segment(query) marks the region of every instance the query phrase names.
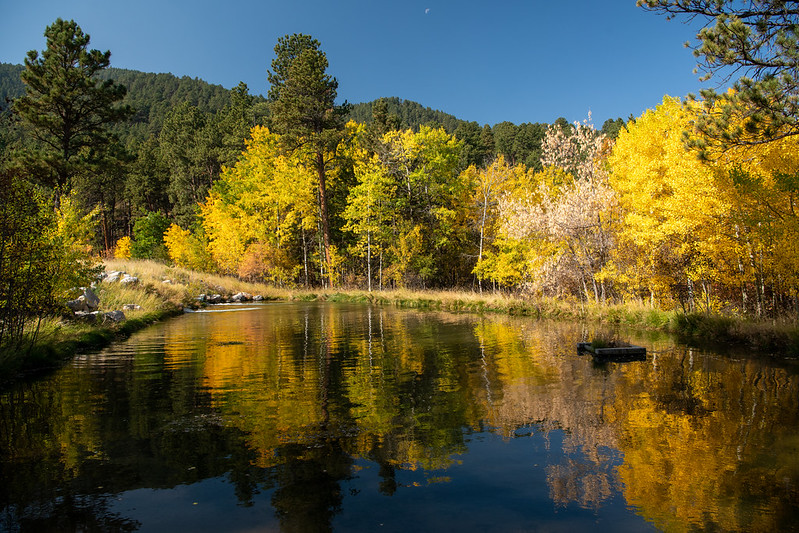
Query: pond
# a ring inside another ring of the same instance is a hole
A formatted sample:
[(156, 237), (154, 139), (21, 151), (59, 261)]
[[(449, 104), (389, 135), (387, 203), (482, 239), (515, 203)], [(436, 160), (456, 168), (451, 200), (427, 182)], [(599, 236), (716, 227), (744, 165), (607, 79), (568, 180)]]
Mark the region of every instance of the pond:
[(48, 377), (23, 383), (0, 394), (0, 531), (600, 531), (787, 531), (799, 525), (799, 373), (794, 363), (744, 354), (724, 355), (694, 350), (657, 336), (628, 338), (648, 349), (646, 361), (598, 364), (575, 350), (576, 342), (594, 334), (590, 326), (499, 316), (462, 315), (334, 303), (273, 303), (217, 307), (210, 312), (190, 313), (152, 327), (99, 353), (81, 356)]

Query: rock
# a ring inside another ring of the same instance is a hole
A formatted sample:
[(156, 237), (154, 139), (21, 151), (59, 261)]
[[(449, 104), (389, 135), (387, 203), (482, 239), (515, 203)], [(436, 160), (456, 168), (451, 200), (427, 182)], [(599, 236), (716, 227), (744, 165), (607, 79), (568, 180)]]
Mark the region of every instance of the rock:
[(248, 301), (252, 300), (252, 295), (248, 293), (243, 292), (239, 292), (231, 297), (231, 301), (238, 302)]
[(114, 283), (120, 280), (123, 275), (127, 275), (126, 273), (119, 271), (112, 271), (105, 276), (102, 281), (108, 283)]
[(169, 279), (164, 279), (162, 282), (162, 283), (167, 284), (172, 284), (172, 281)]
[(137, 284), (140, 280), (136, 277), (125, 274), (123, 278), (120, 281), (121, 284), (126, 285), (130, 285)]
[(253, 301), (263, 301), (264, 299), (264, 297), (263, 296), (259, 294), (260, 295), (256, 295), (253, 297)]
[(214, 294), (207, 297), (206, 302), (212, 304), (217, 304), (222, 302), (223, 300), (222, 296), (219, 294)]
[(123, 310), (137, 310), (141, 309), (141, 306), (136, 304), (124, 304), (123, 306)]
[(126, 318), (123, 312), (118, 310), (113, 311), (102, 313), (103, 317), (103, 321), (120, 322)]
[(97, 319), (98, 311), (89, 312), (85, 311), (75, 311), (74, 315), (76, 319), (84, 321), (91, 324), (95, 323)]
[(206, 302), (207, 298), (207, 295), (203, 293), (204, 294), (201, 294), (197, 297), (195, 299), (196, 301), (201, 302)]
[(86, 306), (90, 311), (97, 310), (99, 307), (100, 301), (98, 296), (95, 294), (91, 288), (82, 288), (83, 292), (82, 298), (83, 298)]
[(74, 312), (84, 312), (88, 311), (84, 297), (80, 296), (79, 298), (72, 300), (67, 301), (66, 304), (69, 309)]

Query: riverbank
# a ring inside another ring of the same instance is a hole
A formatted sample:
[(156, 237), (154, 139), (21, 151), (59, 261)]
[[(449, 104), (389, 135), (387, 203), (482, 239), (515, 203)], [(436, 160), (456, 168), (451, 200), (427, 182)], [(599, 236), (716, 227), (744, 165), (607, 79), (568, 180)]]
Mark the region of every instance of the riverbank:
[(184, 309), (202, 305), (196, 298), (202, 294), (218, 294), (228, 298), (239, 292), (262, 296), (265, 300), (355, 302), (414, 309), (458, 312), (507, 314), (542, 319), (578, 320), (668, 332), (677, 335), (680, 340), (695, 345), (739, 345), (779, 356), (799, 357), (799, 325), (788, 321), (756, 321), (739, 318), (697, 314), (687, 315), (633, 304), (617, 305), (600, 305), (546, 298), (538, 299), (522, 299), (500, 294), (459, 291), (411, 291), (407, 290), (373, 291), (289, 290), (243, 281), (236, 278), (191, 271), (151, 261), (129, 260), (106, 260), (106, 271), (123, 271), (139, 279), (138, 283), (127, 285), (99, 282), (96, 289), (100, 302), (100, 311), (125, 310), (125, 320), (119, 323), (102, 322), (91, 324), (62, 317), (48, 319), (43, 322), (32, 347), (0, 354), (0, 377), (55, 367), (75, 354), (99, 349), (153, 323), (182, 313)]

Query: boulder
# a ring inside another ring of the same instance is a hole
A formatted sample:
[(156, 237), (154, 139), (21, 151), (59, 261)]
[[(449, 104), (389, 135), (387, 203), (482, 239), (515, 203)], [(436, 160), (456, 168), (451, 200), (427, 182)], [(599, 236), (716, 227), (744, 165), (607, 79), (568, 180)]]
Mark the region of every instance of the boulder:
[(252, 300), (252, 295), (248, 293), (244, 292), (239, 292), (231, 297), (231, 301), (238, 302), (248, 301)]
[(212, 304), (217, 304), (222, 302), (223, 300), (222, 296), (219, 294), (214, 294), (206, 297), (206, 302)]
[(120, 271), (112, 271), (105, 276), (102, 281), (108, 283), (114, 283), (120, 280), (125, 273)]
[(91, 288), (82, 288), (83, 292), (82, 297), (88, 310), (98, 310), (100, 302), (99, 297), (95, 294)]
[(120, 281), (121, 284), (126, 285), (133, 285), (138, 283), (139, 279), (136, 277), (126, 274), (125, 274), (123, 278)]
[(118, 310), (113, 311), (102, 313), (104, 322), (108, 321), (113, 322), (121, 322), (126, 318), (123, 312)]
[(136, 304), (124, 304), (123, 306), (123, 310), (137, 310), (141, 309), (141, 306)]
[(263, 301), (264, 299), (264, 297), (263, 296), (259, 294), (260, 295), (256, 295), (253, 297), (253, 301)]
[(88, 307), (85, 300), (85, 296), (81, 296), (76, 299), (67, 301), (66, 304), (68, 308), (72, 311), (76, 313), (81, 312), (85, 312), (89, 311)]
[(84, 321), (91, 324), (95, 323), (97, 319), (98, 311), (89, 312), (87, 311), (76, 311), (74, 314), (75, 318), (79, 320)]

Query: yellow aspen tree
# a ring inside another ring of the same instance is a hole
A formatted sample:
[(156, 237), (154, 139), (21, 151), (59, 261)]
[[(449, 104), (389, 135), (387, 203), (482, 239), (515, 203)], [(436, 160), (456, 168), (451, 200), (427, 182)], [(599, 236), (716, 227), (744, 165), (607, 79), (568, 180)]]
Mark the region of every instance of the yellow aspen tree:
[(624, 214), (621, 237), (626, 242), (617, 249), (613, 268), (624, 275), (632, 294), (646, 294), (653, 303), (657, 300), (664, 302), (674, 298), (692, 308), (697, 304), (709, 308), (713, 306), (712, 283), (722, 282), (738, 251), (729, 234), (731, 205), (725, 199), (714, 179), (714, 170), (685, 148), (682, 132), (690, 128), (696, 112), (675, 98), (666, 97), (656, 109), (647, 111), (620, 133), (609, 159), (611, 169), (610, 182), (616, 192)]
[(298, 248), (301, 238), (300, 233), (315, 225), (316, 203), (314, 199), (314, 175), (292, 157), (281, 153), (279, 146), (279, 137), (262, 126), (252, 129), (252, 138), (235, 166), (224, 171), (219, 181), (215, 184), (201, 210), (202, 224), (209, 241), (208, 248), (221, 270), (231, 273), (239, 272), (241, 265), (245, 264), (247, 277), (260, 277), (285, 284), (303, 268), (298, 260), (291, 258), (288, 247)]
[(527, 171), (523, 165), (510, 165), (505, 161), (504, 156), (500, 155), (485, 168), (479, 169), (472, 165), (462, 172), (459, 180), (467, 185), (470, 191), (470, 223), (476, 228), (478, 241), (476, 264), (473, 271), (477, 276), (479, 290), (482, 294), (483, 288), (482, 284), (484, 279), (493, 278), (491, 265), (497, 263), (484, 261), (486, 254), (493, 251), (493, 245), (498, 233), (500, 223), (499, 212), (500, 199), (511, 191), (525, 183)]
[[(734, 234), (740, 250), (738, 268), (742, 282), (741, 293), (742, 305), (746, 310), (751, 305), (756, 316), (765, 313), (768, 306), (774, 311), (781, 306), (785, 309), (796, 306), (799, 289), (799, 152), (795, 137), (784, 137), (768, 143), (734, 147), (711, 157), (716, 169), (717, 183), (733, 207)], [(772, 302), (767, 302), (767, 291)]]

